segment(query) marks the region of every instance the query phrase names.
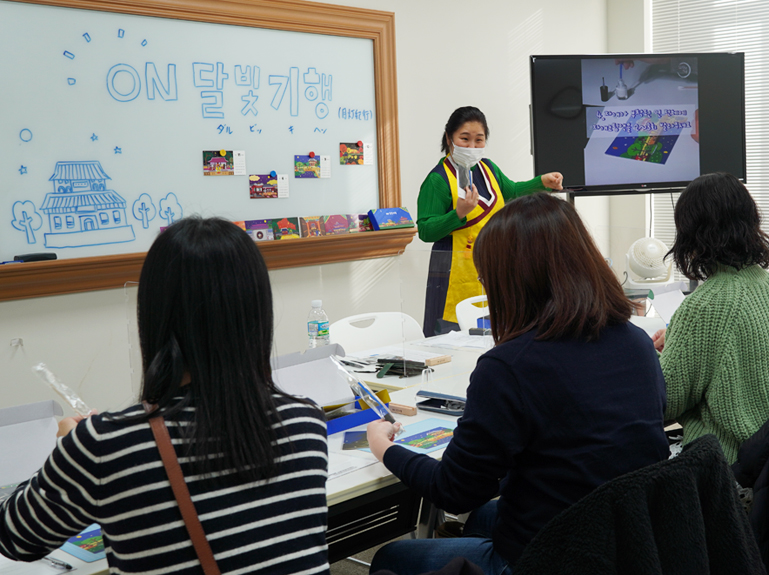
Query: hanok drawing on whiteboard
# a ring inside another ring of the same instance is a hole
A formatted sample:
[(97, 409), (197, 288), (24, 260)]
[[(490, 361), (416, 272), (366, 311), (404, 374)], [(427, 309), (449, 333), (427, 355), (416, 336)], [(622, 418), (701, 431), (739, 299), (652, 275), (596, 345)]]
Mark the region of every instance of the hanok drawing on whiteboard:
[(90, 246), (135, 241), (135, 236), (132, 226), (127, 224), (126, 211), (126, 200), (114, 191), (106, 189), (106, 180), (112, 179), (104, 172), (99, 161), (57, 162), (54, 173), (48, 180), (53, 182), (54, 192), (47, 194), (40, 209), (48, 216), (50, 233), (45, 233), (45, 247), (50, 248), (64, 248)]

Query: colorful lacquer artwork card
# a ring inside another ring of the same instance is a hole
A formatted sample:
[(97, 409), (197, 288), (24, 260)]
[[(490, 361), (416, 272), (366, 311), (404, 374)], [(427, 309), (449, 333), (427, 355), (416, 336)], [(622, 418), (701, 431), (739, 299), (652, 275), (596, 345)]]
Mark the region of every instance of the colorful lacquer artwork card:
[(274, 239), (278, 240), (295, 239), (300, 238), (300, 231), (298, 218), (292, 217), (293, 218), (270, 219), (269, 222), (270, 227), (273, 233)]
[(340, 143), (340, 165), (364, 165), (364, 148), (362, 142), (348, 142), (346, 143)]
[(317, 237), (325, 235), (325, 228), (322, 216), (309, 216), (305, 217), (300, 217), (299, 219), (302, 237)]
[(78, 535), (67, 540), (61, 548), (64, 551), (86, 562), (91, 562), (96, 561), (105, 557), (105, 548), (100, 526), (97, 524), (92, 524)]
[(203, 167), (203, 176), (220, 176), (235, 175), (233, 152), (232, 150), (226, 150), (210, 151), (202, 151)]
[(317, 156), (303, 155), (294, 155), (294, 172), (295, 178), (320, 178), (320, 170), (319, 159)]
[(268, 174), (253, 174), (249, 176), (249, 193), (251, 199), (268, 198), (278, 198), (278, 183), (277, 176), (273, 177)]
[[(451, 440), (456, 426), (456, 419), (452, 418), (442, 419), (434, 418), (430, 418), (425, 420), (413, 423), (406, 423), (406, 428), (403, 434), (395, 439), (394, 443), (398, 444), (411, 451), (424, 454), (445, 448)], [(363, 451), (370, 451), (368, 448)]]

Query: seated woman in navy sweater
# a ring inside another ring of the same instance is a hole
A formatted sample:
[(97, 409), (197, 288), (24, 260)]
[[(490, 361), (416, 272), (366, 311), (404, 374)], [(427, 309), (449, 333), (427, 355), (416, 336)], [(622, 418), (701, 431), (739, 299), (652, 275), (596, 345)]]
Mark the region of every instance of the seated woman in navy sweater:
[(372, 422), (367, 429), (372, 452), (403, 482), (440, 508), (457, 514), (474, 510), (465, 526), (463, 537), (452, 539), (404, 540), (385, 545), (375, 556), (371, 570), (388, 569), (400, 575), (437, 570), (456, 556), (463, 556), (482, 567), (485, 573), (509, 574), (525, 546), (549, 520), (606, 481), (668, 457), (668, 443), (664, 434), (665, 384), (651, 338), (630, 323), (631, 305), (571, 204), (543, 192), (516, 199), (491, 218), (477, 238), (473, 258), (488, 296), (492, 333), (496, 346), (480, 358), (470, 380), (465, 411), (440, 462), (391, 443), (396, 428), (385, 421)]

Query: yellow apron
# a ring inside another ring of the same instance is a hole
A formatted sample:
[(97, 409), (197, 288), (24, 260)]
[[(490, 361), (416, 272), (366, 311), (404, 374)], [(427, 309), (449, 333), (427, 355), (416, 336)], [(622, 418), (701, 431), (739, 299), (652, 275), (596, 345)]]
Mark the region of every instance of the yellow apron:
[[(488, 221), (490, 217), (504, 206), (504, 201), (499, 185), (490, 168), (481, 160), (474, 175), (483, 175), (492, 198), (484, 205), (484, 198), (480, 199), (478, 204), (467, 216), (467, 223), (462, 227), (452, 232), (452, 260), (445, 306), (443, 313), (443, 319), (450, 322), (457, 323), (456, 310), (456, 304), (470, 297), (482, 295), (482, 287), (478, 281), (478, 275), (473, 260), (472, 251), (474, 242), (479, 232)], [(456, 210), (458, 197), (458, 187), (457, 178), (448, 159), (443, 164), (448, 178), (452, 196), (452, 207)]]

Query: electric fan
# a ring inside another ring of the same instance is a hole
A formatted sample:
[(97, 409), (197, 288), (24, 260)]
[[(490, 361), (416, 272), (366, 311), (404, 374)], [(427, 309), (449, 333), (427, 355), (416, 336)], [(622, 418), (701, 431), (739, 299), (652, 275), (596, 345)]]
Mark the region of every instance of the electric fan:
[(625, 286), (632, 289), (647, 289), (667, 283), (671, 280), (672, 272), (672, 261), (665, 261), (664, 257), (668, 250), (667, 246), (661, 241), (655, 238), (646, 237), (637, 240), (631, 245), (626, 255), (627, 280)]

